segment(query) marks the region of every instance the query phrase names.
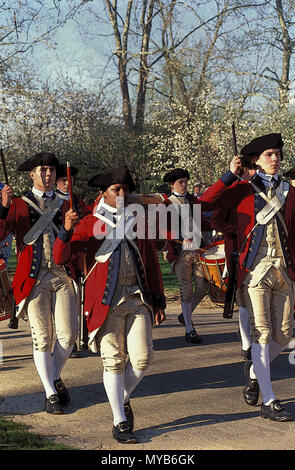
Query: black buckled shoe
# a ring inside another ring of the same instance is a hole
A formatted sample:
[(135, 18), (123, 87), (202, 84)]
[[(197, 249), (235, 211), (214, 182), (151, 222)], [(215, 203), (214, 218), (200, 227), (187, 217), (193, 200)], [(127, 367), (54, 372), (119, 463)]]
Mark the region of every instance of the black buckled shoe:
[(61, 379), (60, 378), (55, 380), (53, 382), (58, 395), (59, 400), (61, 404), (62, 405), (68, 405), (71, 401), (71, 399), (69, 393)]
[(250, 368), (252, 365), (252, 361), (247, 361), (245, 364), (244, 369), (246, 380), (246, 384), (243, 391), (243, 395), (246, 402), (249, 406), (254, 406), (257, 404), (259, 397), (259, 387), (257, 379), (251, 379), (250, 376)]
[(138, 441), (134, 434), (133, 434), (127, 421), (124, 421), (118, 424), (119, 425), (114, 426), (112, 431), (114, 439), (116, 439), (119, 443), (126, 444), (130, 444), (137, 443)]
[(196, 344), (202, 342), (202, 340), (195, 329), (194, 329), (187, 333), (185, 335), (185, 340), (188, 342)]
[(45, 410), (47, 413), (54, 414), (63, 414), (64, 412), (61, 405), (58, 395), (54, 394), (47, 398), (45, 400)]
[(280, 422), (293, 421), (294, 419), (293, 415), (285, 411), (285, 407), (281, 404), (279, 400), (274, 400), (274, 401), (269, 404), (271, 405), (266, 405), (262, 403), (261, 408), (261, 417)]
[(134, 428), (134, 417), (132, 409), (130, 403), (130, 401), (128, 401), (128, 402), (124, 404), (124, 411), (126, 418), (127, 421), (130, 428), (131, 433), (132, 432)]

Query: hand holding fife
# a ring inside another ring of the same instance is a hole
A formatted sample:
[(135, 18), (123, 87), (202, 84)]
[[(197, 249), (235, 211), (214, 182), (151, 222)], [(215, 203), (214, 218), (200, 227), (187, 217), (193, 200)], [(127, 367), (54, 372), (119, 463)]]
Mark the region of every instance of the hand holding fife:
[(13, 191), (10, 185), (5, 185), (2, 190), (2, 206), (8, 208), (10, 207), (13, 196)]
[(65, 230), (69, 231), (73, 230), (76, 224), (77, 224), (79, 220), (79, 216), (78, 215), (73, 209), (69, 209), (66, 213), (65, 215), (65, 219), (64, 226)]
[(234, 156), (230, 163), (230, 171), (234, 174), (238, 176), (240, 173), (240, 172), (242, 165), (241, 158), (238, 156)]

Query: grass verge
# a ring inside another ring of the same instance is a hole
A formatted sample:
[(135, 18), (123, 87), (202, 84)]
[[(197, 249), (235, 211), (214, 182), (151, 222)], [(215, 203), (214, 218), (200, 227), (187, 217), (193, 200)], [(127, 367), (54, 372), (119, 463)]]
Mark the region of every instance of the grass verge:
[(165, 291), (174, 292), (179, 292), (179, 288), (177, 279), (176, 274), (171, 272), (171, 268), (169, 263), (163, 259), (163, 254), (161, 253), (160, 252), (158, 256), (163, 280)]
[(61, 444), (57, 444), (37, 434), (28, 431), (27, 426), (6, 419), (0, 416), (0, 451), (5, 450), (74, 450), (67, 446)]

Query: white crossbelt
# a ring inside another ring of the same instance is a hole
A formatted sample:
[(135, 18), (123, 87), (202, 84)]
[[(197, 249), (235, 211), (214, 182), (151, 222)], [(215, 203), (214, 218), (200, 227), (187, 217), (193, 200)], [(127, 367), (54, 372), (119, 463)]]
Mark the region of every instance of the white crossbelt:
[(287, 235), (288, 235), (288, 231), (286, 226), (282, 215), (279, 211), (284, 204), (289, 190), (289, 183), (281, 181), (280, 185), (276, 190), (276, 195), (271, 199), (268, 198), (263, 191), (262, 191), (251, 181), (250, 181), (255, 191), (266, 201), (266, 205), (256, 214), (256, 220), (259, 225), (264, 225), (268, 223), (275, 215), (279, 215), (278, 216), (281, 222)]
[(57, 234), (59, 230), (52, 220), (62, 205), (64, 201), (60, 198), (56, 198), (54, 206), (50, 210), (45, 212), (40, 209), (35, 203), (25, 196), (23, 196), (22, 199), (34, 208), (41, 216), (33, 226), (27, 233), (24, 237), (23, 240), (26, 245), (32, 245), (50, 224)]

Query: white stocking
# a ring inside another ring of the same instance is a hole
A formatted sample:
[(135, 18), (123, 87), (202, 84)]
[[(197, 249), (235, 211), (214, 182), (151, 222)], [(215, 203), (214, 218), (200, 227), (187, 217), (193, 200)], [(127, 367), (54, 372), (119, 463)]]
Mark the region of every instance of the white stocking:
[(126, 417), (124, 411), (124, 374), (115, 374), (108, 372), (104, 370), (103, 375), (103, 381), (107, 396), (112, 410), (113, 416), (113, 420), (114, 426), (118, 425), (121, 422), (126, 421)]
[(130, 361), (128, 361), (125, 369), (124, 378), (124, 403), (128, 403), (130, 396), (132, 392), (145, 375), (146, 372), (146, 368), (145, 370), (134, 369)]
[(46, 398), (48, 398), (52, 395), (57, 393), (53, 383), (52, 372), (52, 355), (50, 351), (44, 351), (34, 350), (33, 353), (34, 361), (36, 368), (41, 380), (45, 390)]
[(192, 309), (191, 302), (181, 302), (182, 309), (183, 315), (184, 320), (185, 324), (186, 333), (188, 333), (193, 330), (192, 317)]
[(252, 344), (250, 333), (249, 316), (247, 308), (243, 307), (239, 307), (239, 325), (241, 337), (242, 345), (242, 349), (244, 350), (248, 350), (251, 346), (251, 342)]
[[(269, 344), (252, 343), (251, 355), (252, 359), (253, 365), (250, 370), (250, 377), (253, 378), (253, 371), (258, 381), (259, 386), (262, 394), (264, 404), (267, 405), (274, 400), (275, 400), (275, 396), (272, 387), (270, 377), (270, 365), (269, 348)], [(251, 370), (253, 366), (254, 370)]]
[(61, 375), (61, 372), (65, 364), (71, 353), (72, 349), (72, 347), (66, 349), (61, 346), (58, 340), (57, 340), (55, 344), (54, 350), (53, 353), (53, 368), (52, 370), (53, 380), (59, 379)]

